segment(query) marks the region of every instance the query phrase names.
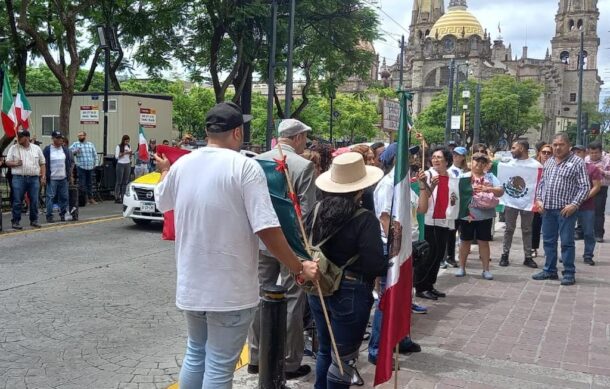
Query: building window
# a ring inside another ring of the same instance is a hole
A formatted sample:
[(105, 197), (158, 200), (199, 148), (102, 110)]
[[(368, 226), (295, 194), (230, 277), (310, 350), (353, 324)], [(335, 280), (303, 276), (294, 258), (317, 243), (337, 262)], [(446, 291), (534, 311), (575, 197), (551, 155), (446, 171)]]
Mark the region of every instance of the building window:
[(570, 61), (569, 56), (570, 58), (570, 53), (567, 51), (562, 51), (560, 55), (560, 61), (564, 64), (569, 64)]
[(571, 18), (568, 23), (568, 30), (571, 31), (574, 29), (575, 22), (574, 24), (574, 22)]
[(575, 93), (570, 93), (570, 102), (576, 102), (576, 100), (577, 94)]
[(579, 19), (577, 23), (577, 28), (578, 30), (582, 30), (583, 28), (583, 20), (581, 19)]
[(42, 135), (45, 136), (50, 136), (53, 131), (58, 130), (60, 129), (59, 120), (59, 116), (55, 115), (45, 115), (41, 117), (42, 121)]
[(108, 102), (108, 112), (117, 112), (117, 99), (109, 99)]

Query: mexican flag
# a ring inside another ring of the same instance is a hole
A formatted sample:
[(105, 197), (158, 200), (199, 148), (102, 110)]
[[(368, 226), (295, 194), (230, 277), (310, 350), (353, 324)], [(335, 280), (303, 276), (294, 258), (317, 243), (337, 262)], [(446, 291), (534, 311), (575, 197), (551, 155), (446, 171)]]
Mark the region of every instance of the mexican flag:
[(390, 261), (391, 265), (387, 273), (386, 288), (380, 303), (380, 308), (383, 313), (380, 342), (374, 382), (375, 386), (387, 381), (392, 377), (393, 363), (393, 352), (399, 341), (410, 334), (410, 328), (413, 279), (412, 244), (411, 233), (411, 211), (409, 167), (409, 137), (408, 130), (410, 123), (410, 118), (407, 106), (407, 101), (412, 99), (412, 94), (404, 91), (399, 91), (400, 99), (400, 114), (399, 121), (397, 162), (395, 166), (393, 206), (392, 207), (392, 224), (388, 241)]
[(15, 113), (17, 120), (18, 124), (24, 129), (29, 129), (29, 123), (28, 119), (32, 112), (31, 106), (27, 98), (22, 86), (19, 82), (18, 88), (18, 92), (15, 98)]
[(5, 133), (8, 137), (12, 138), (16, 136), (17, 120), (15, 113), (15, 107), (12, 95), (9, 78), (8, 69), (4, 67), (4, 72), (2, 92), (2, 107), (1, 116), (3, 128)]
[(148, 150), (148, 144), (146, 139), (144, 133), (142, 126), (139, 127), (139, 131), (138, 160), (147, 162), (150, 160), (150, 156)]
[(543, 167), (539, 162), (532, 158), (525, 160), (518, 160), (512, 159), (507, 162), (499, 162), (493, 166), (492, 172), (494, 173), (503, 186), (505, 192), (500, 201), (506, 206), (517, 209), (531, 211), (534, 207), (536, 191), (542, 177)]

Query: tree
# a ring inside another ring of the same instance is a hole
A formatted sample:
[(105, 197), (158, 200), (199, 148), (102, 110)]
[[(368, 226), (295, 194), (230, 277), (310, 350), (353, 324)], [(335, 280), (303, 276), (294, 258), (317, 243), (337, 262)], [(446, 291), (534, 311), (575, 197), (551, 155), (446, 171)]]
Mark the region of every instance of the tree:
[[(70, 122), (70, 112), (77, 74), (81, 64), (81, 60), (89, 55), (85, 52), (80, 52), (78, 45), (78, 30), (83, 27), (82, 15), (92, 4), (94, 0), (83, 0), (77, 3), (59, 1), (47, 3), (41, 0), (22, 0), (18, 22), (18, 27), (31, 37), (45, 62), (60, 83), (62, 95), (60, 105), (60, 126), (69, 138)], [(47, 20), (42, 23), (37, 12), (42, 5), (47, 5), (46, 12)], [(55, 40), (51, 45), (48, 38), (54, 36)], [(69, 57), (69, 63), (65, 57)]]

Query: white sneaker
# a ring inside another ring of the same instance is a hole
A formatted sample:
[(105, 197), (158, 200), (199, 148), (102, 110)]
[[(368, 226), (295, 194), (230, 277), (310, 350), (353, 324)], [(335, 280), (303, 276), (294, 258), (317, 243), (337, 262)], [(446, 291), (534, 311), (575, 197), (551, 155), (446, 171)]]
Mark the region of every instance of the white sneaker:
[(465, 269), (460, 267), (455, 271), (455, 274), (453, 274), (457, 277), (464, 277), (466, 274)]
[(489, 271), (483, 271), (482, 273), (482, 277), (487, 280), (493, 280), (493, 276), (491, 272)]

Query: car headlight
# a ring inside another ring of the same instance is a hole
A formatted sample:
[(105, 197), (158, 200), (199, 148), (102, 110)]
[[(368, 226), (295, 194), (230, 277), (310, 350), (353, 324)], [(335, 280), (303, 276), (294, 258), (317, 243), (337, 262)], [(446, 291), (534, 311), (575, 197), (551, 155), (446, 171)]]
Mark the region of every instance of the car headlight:
[[(132, 188), (132, 184), (128, 184), (126, 188), (125, 193), (124, 195), (128, 197), (132, 196), (131, 195)], [(135, 194), (135, 190), (134, 193), (134, 197), (136, 197)]]

